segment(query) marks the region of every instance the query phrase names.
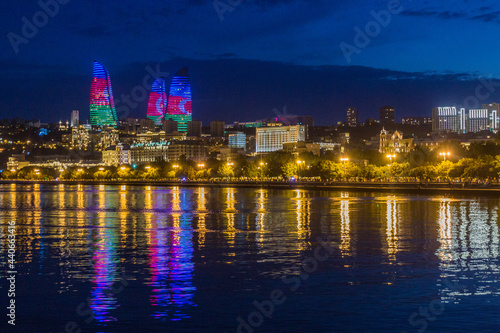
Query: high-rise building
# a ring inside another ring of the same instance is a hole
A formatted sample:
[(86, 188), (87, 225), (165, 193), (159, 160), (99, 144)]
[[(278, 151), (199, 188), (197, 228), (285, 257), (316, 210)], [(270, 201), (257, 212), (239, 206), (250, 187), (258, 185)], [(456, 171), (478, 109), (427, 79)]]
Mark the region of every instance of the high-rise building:
[(384, 106), (379, 109), (379, 116), (380, 124), (385, 125), (393, 125), (395, 122), (395, 111), (394, 107), (390, 106)]
[(233, 132), (228, 134), (228, 147), (242, 149), (246, 150), (246, 134), (242, 132)]
[(112, 126), (117, 127), (118, 121), (113, 98), (112, 90), (109, 73), (104, 67), (103, 65), (94, 60), (93, 78), (91, 86), (90, 101), (90, 119), (91, 125), (102, 126)]
[(153, 83), (149, 98), (147, 112), (147, 118), (153, 120), (156, 125), (161, 125), (167, 108), (167, 104), (166, 85), (164, 78), (157, 78)]
[(288, 142), (306, 141), (306, 129), (304, 125), (296, 125), (294, 126), (275, 126), (256, 128), (256, 153), (264, 153), (277, 151), (283, 149), (283, 143)]
[(461, 128), (462, 118), (465, 120), (464, 112), (457, 112), (456, 107), (437, 107), (432, 109), (432, 131), (448, 131), (452, 132), (459, 133)]
[(197, 120), (191, 120), (193, 121), (188, 121), (187, 126), (187, 136), (192, 137), (201, 137), (202, 133), (202, 122)]
[(488, 110), (489, 115), (490, 127), (491, 131), (497, 133), (500, 128), (500, 104), (498, 103), (492, 103), (490, 104), (483, 104), (482, 108)]
[(348, 108), (347, 111), (347, 120), (348, 126), (355, 127), (356, 127), (359, 121), (358, 114), (358, 110), (355, 108)]
[(79, 110), (73, 110), (71, 114), (71, 127), (78, 127), (79, 125)]
[(218, 120), (214, 121), (213, 120), (210, 124), (210, 133), (212, 137), (215, 137), (220, 138), (225, 136), (225, 122)]
[(467, 131), (475, 133), (486, 130), (491, 130), (490, 117), (488, 109), (471, 109), (468, 114), (467, 123)]
[(170, 118), (178, 122), (178, 132), (187, 132), (187, 122), (192, 120), (192, 101), (191, 88), (188, 73), (188, 68), (186, 67), (179, 70), (172, 79), (169, 91), (167, 107), (167, 111), (165, 115), (165, 120)]

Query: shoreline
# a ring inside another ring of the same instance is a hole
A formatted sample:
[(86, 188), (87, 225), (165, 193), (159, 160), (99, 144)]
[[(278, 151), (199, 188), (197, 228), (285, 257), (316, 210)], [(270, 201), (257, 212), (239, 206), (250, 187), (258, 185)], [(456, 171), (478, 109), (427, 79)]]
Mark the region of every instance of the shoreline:
[(289, 182), (267, 181), (263, 182), (253, 181), (219, 181), (215, 182), (205, 181), (177, 181), (155, 180), (72, 180), (50, 181), (24, 180), (0, 180), (0, 185), (8, 185), (12, 184), (21, 185), (46, 184), (47, 185), (96, 185), (159, 186), (170, 187), (174, 186), (191, 187), (225, 187), (248, 188), (292, 189), (326, 190), (349, 191), (397, 192), (419, 194), (444, 194), (442, 193), (457, 194), (500, 195), (500, 184), (496, 184), (485, 187), (481, 187), (478, 185), (470, 185), (463, 187), (462, 183), (454, 183), (451, 187), (449, 183), (427, 183), (405, 182)]

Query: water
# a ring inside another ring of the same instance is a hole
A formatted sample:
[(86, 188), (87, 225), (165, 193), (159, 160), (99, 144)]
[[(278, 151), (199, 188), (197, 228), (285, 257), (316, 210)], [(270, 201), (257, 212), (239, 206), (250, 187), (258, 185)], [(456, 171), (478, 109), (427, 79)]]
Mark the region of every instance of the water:
[(157, 332), (481, 332), (500, 332), (499, 198), (420, 196), (384, 193), (293, 190), (127, 186), (28, 185), (0, 185), (1, 255), (2, 275), (6, 276), (7, 221), (15, 221), (17, 228), (16, 327), (7, 325), (8, 285), (3, 277), (0, 292), (1, 331), (36, 332)]

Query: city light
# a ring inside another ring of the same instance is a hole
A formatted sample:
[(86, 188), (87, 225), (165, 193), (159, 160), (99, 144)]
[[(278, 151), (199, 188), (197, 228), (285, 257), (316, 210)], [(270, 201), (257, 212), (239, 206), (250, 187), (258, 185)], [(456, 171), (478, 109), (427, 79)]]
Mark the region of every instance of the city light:
[(204, 168), (205, 166), (206, 165), (202, 163), (197, 165), (199, 168)]
[(442, 152), (438, 154), (443, 157), (443, 160), (447, 160), (445, 159), (451, 155), (451, 153), (449, 152)]
[(392, 163), (392, 159), (397, 157), (396, 156), (395, 154), (389, 154), (385, 156), (390, 159), (390, 163)]

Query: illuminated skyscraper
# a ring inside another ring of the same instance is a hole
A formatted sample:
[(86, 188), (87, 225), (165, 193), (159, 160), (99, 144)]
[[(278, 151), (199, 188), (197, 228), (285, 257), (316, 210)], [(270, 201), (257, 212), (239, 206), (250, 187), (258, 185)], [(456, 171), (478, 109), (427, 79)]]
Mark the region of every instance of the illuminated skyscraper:
[(90, 101), (90, 117), (91, 125), (104, 126), (112, 126), (116, 127), (118, 121), (114, 103), (110, 79), (108, 71), (98, 62), (94, 60), (93, 78), (91, 86)]
[(187, 122), (192, 120), (192, 101), (191, 88), (188, 75), (188, 68), (184, 67), (177, 72), (172, 79), (170, 86), (167, 107), (167, 111), (165, 115), (165, 120), (170, 118), (178, 122), (178, 132), (187, 132)]
[(355, 127), (357, 126), (359, 121), (358, 118), (358, 110), (355, 108), (348, 108), (347, 113), (347, 120), (348, 126)]
[(71, 114), (71, 127), (78, 127), (79, 125), (79, 110), (73, 110)]
[(155, 122), (155, 125), (161, 125), (166, 111), (167, 99), (165, 78), (158, 78), (153, 83), (149, 99), (147, 113), (147, 117)]

